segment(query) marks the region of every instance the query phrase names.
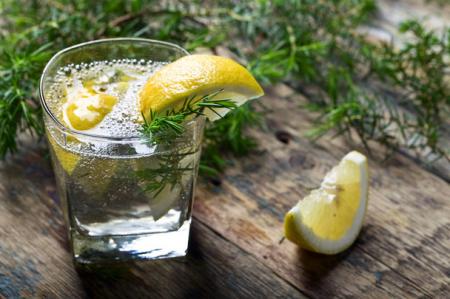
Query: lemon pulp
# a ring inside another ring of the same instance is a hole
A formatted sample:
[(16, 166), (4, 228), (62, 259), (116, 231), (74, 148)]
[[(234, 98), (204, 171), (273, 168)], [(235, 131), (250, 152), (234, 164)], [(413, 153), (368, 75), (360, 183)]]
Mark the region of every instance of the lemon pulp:
[(321, 253), (332, 254), (342, 251), (352, 244), (360, 231), (367, 206), (368, 190), (368, 169), (366, 156), (354, 151), (346, 155), (339, 164), (327, 174), (319, 189), (313, 191), (296, 205), (286, 214), (284, 226), (286, 238), (307, 249)]
[(53, 136), (49, 133), (46, 134), (50, 145), (63, 169), (70, 175), (72, 174), (78, 163), (81, 158), (80, 155), (68, 151), (58, 144), (56, 142)]
[(111, 112), (112, 109), (117, 102), (117, 97), (103, 93), (97, 93), (92, 87), (93, 83), (87, 82), (86, 87), (68, 88), (66, 91), (66, 102), (63, 106), (63, 118), (66, 124), (67, 124), (72, 128), (78, 130), (87, 130), (93, 128), (102, 121), (107, 114)]

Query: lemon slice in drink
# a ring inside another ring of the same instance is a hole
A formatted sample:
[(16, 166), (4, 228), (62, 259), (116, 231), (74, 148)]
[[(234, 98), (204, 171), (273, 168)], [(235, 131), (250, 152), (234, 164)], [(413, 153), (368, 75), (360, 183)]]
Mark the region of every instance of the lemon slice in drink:
[(150, 208), (152, 217), (153, 217), (154, 221), (158, 221), (162, 217), (168, 213), (170, 209), (171, 209), (175, 206), (177, 201), (180, 201), (181, 191), (181, 184), (173, 185), (167, 184), (156, 197), (152, 199), (149, 203)]
[[(182, 107), (187, 98), (194, 96), (197, 100), (204, 96), (220, 91), (213, 99), (231, 99), (239, 106), (248, 100), (262, 96), (264, 93), (261, 87), (247, 69), (230, 59), (223, 57), (211, 55), (190, 55), (181, 58), (163, 67), (153, 74), (146, 83), (140, 94), (140, 105), (141, 111), (147, 120), (151, 118), (151, 111), (161, 113), (172, 109), (176, 111)], [(211, 111), (207, 110), (205, 112), (206, 116), (212, 121), (227, 113), (228, 109), (217, 109), (218, 115)]]
[(53, 150), (56, 156), (56, 157), (64, 170), (70, 175), (72, 174), (78, 163), (81, 157), (77, 154), (68, 151), (58, 144), (57, 143), (52, 135), (48, 132), (47, 131), (47, 136), (50, 146)]
[[(109, 95), (96, 93), (92, 88), (93, 84), (89, 83), (89, 88), (80, 87), (63, 90), (66, 98), (62, 111), (63, 117), (63, 122), (70, 128), (78, 130), (86, 130), (92, 128), (102, 121), (105, 116), (110, 112), (117, 101), (116, 97)], [(48, 137), (49, 143), (62, 167), (70, 176), (75, 169), (81, 157), (79, 155), (66, 150), (56, 142), (50, 133), (47, 133)], [(77, 143), (76, 138), (67, 135), (67, 142)]]
[(362, 225), (368, 202), (368, 165), (366, 157), (355, 151), (351, 151), (325, 177), (319, 189), (314, 190), (287, 213), (284, 222), (284, 229), (286, 238), (304, 248), (316, 252), (326, 254), (336, 254), (346, 249), (354, 242), (358, 235)]
[(100, 93), (96, 93), (87, 89), (76, 90), (76, 89), (67, 94), (67, 101), (63, 106), (63, 120), (72, 128), (78, 130), (87, 130), (92, 128), (99, 124), (112, 109), (117, 102), (117, 97), (111, 95)]

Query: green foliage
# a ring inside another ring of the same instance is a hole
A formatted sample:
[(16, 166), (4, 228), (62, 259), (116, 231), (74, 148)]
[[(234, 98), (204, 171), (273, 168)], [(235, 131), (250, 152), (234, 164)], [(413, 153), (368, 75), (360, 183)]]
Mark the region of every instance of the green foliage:
[(243, 38), (239, 46), (227, 45), (235, 54), (248, 63), (249, 68), (259, 81), (269, 84), (282, 81), (298, 88), (308, 96), (312, 103), (308, 107), (321, 114), (315, 128), (307, 134), (315, 139), (333, 129), (338, 134), (354, 132), (370, 152), (369, 141), (375, 141), (393, 150), (403, 147), (428, 151), (448, 159), (450, 154), (439, 142), (444, 128), (449, 122), (450, 92), (449, 81), (450, 28), (441, 36), (426, 30), (418, 21), (407, 21), (400, 26), (400, 31), (408, 40), (399, 50), (390, 44), (375, 45), (368, 42), (357, 31), (358, 26), (369, 19), (376, 9), (374, 1), (365, 0), (353, 1), (259, 1), (237, 5), (228, 13), (236, 35)]
[(322, 116), (318, 120), (319, 126), (310, 132), (310, 136), (317, 137), (334, 128), (338, 128), (338, 132), (346, 132), (355, 131), (366, 148), (370, 140), (376, 141), (393, 150), (403, 147), (420, 150), (428, 150), (440, 157), (449, 158), (450, 152), (439, 144), (440, 136), (450, 120), (450, 89), (448, 85), (448, 77), (450, 45), (449, 41), (450, 29), (439, 38), (434, 32), (425, 30), (417, 21), (408, 21), (401, 24), (400, 31), (409, 36), (408, 40), (399, 50), (388, 44), (377, 46), (360, 40), (358, 48), (354, 49), (352, 55), (356, 62), (354, 66), (345, 70), (339, 69), (329, 72), (327, 76), (325, 101), (314, 106), (314, 110), (322, 112)]
[(411, 40), (405, 43), (399, 51), (390, 46), (385, 45), (372, 51), (378, 55), (371, 55), (371, 70), (378, 79), (388, 84), (391, 89), (401, 90), (396, 96), (396, 101), (405, 111), (399, 119), (399, 112), (390, 113), (390, 117), (395, 124), (402, 132), (403, 142), (407, 143), (408, 147), (422, 149), (429, 148), (438, 154), (445, 156), (450, 154), (440, 147), (438, 143), (443, 126), (450, 120), (450, 89), (448, 80), (450, 45), (450, 28), (440, 38), (433, 31), (427, 31), (418, 21), (408, 21), (401, 24), (400, 31), (406, 34), (410, 34)]
[(210, 176), (216, 176), (227, 166), (226, 157), (226, 153), (232, 153), (238, 156), (242, 156), (247, 154), (256, 147), (256, 141), (250, 137), (243, 134), (245, 128), (260, 124), (261, 120), (261, 115), (250, 108), (249, 103), (235, 109), (229, 113), (223, 118), (217, 121), (208, 127), (205, 132), (205, 146), (202, 153), (202, 161), (200, 167), (200, 172), (205, 175)]
[[(358, 34), (357, 27), (370, 19), (376, 8), (374, 0), (338, 0), (334, 1), (298, 0), (221, 1), (204, 3), (200, 1), (126, 1), (112, 0), (104, 1), (70, 0), (24, 1), (3, 0), (0, 7), (3, 18), (0, 24), (0, 57), (5, 57), (0, 62), (0, 157), (16, 149), (16, 132), (25, 128), (42, 135), (42, 128), (36, 90), (39, 74), (48, 59), (55, 51), (79, 42), (106, 37), (135, 36), (166, 40), (181, 44), (190, 50), (200, 47), (213, 48), (219, 45), (227, 47), (247, 66), (260, 82), (267, 84), (283, 81), (306, 92), (312, 102), (309, 107), (320, 113), (316, 127), (309, 135), (316, 137), (335, 129), (338, 134), (356, 132), (363, 144), (368, 145), (371, 140), (381, 143), (392, 149), (403, 147), (423, 149), (448, 157), (448, 152), (440, 147), (441, 133), (449, 118), (449, 92), (448, 84), (449, 54), (449, 33), (439, 36), (426, 30), (417, 22), (408, 22), (401, 26), (409, 41), (400, 50), (391, 45), (372, 45)], [(245, 127), (258, 124), (257, 115), (248, 105), (234, 111), (226, 117), (207, 127), (205, 138), (206, 147), (203, 152), (202, 170), (211, 175), (217, 174), (226, 164), (226, 151), (241, 154), (248, 152), (255, 143), (244, 135)]]
[(39, 135), (43, 134), (43, 126), (41, 120), (41, 110), (36, 96), (33, 96), (36, 87), (29, 84), (23, 83), (31, 79), (35, 84), (36, 80), (40, 75), (41, 70), (40, 66), (43, 61), (47, 61), (50, 56), (47, 50), (48, 44), (43, 46), (34, 48), (30, 46), (25, 48), (19, 52), (14, 51), (15, 44), (0, 46), (0, 55), (3, 59), (0, 68), (0, 89), (1, 93), (0, 104), (0, 157), (4, 157), (8, 151), (12, 151), (16, 150), (16, 132), (25, 127), (30, 129)]

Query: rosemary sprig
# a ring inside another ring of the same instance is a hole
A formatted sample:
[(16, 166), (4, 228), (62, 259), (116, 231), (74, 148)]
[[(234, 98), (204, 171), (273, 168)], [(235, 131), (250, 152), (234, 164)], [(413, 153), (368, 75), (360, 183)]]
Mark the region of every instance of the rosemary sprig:
[[(441, 36), (427, 30), (416, 21), (408, 21), (401, 24), (400, 31), (413, 37), (398, 50), (388, 43), (378, 46), (366, 42), (360, 38), (357, 46), (350, 53), (355, 58), (353, 64), (339, 67), (334, 66), (324, 73), (324, 78), (320, 80), (327, 88), (321, 96), (322, 101), (307, 106), (321, 114), (316, 126), (308, 135), (316, 138), (336, 128), (339, 134), (354, 132), (370, 153), (369, 141), (375, 141), (385, 146), (389, 153), (402, 148), (416, 150), (419, 154), (427, 151), (436, 157), (450, 160), (450, 151), (440, 143), (450, 119), (450, 90), (446, 81), (449, 77), (450, 29)], [(366, 69), (365, 73), (360, 71)]]
[(232, 110), (236, 108), (236, 104), (230, 99), (214, 99), (223, 90), (219, 90), (208, 95), (200, 96), (200, 100), (196, 95), (189, 96), (183, 103), (182, 107), (178, 109), (173, 109), (160, 113), (153, 111), (150, 114), (150, 122), (143, 116), (144, 120), (144, 124), (141, 131), (148, 139), (151, 144), (165, 144), (174, 142), (176, 138), (181, 136), (185, 131), (183, 124), (189, 118), (205, 115), (205, 111), (209, 111), (221, 117), (217, 110), (218, 109), (223, 109)]
[(137, 177), (145, 183), (144, 192), (150, 192), (154, 198), (161, 193), (166, 186), (170, 186), (171, 190), (177, 186), (182, 184), (182, 177), (185, 172), (193, 171), (193, 165), (189, 164), (184, 167), (180, 166), (180, 163), (183, 158), (189, 155), (195, 154), (195, 152), (181, 153), (174, 152), (176, 153), (164, 154), (158, 156), (159, 162), (158, 168), (149, 168), (140, 170), (136, 172)]
[(181, 165), (182, 160), (187, 156), (195, 154), (196, 149), (186, 152), (181, 149), (177, 149), (176, 141), (185, 133), (185, 126), (186, 121), (200, 116), (204, 116), (205, 112), (209, 111), (221, 116), (216, 109), (220, 109), (235, 110), (236, 104), (230, 99), (214, 99), (222, 90), (216, 92), (199, 97), (194, 95), (185, 99), (181, 108), (168, 110), (162, 113), (151, 111), (150, 120), (146, 120), (145, 116), (141, 132), (147, 139), (150, 144), (155, 145), (171, 146), (173, 149), (169, 152), (158, 155), (159, 163), (158, 168), (149, 168), (137, 171), (136, 175), (146, 184), (144, 190), (151, 193), (155, 197), (159, 194), (168, 186), (172, 189), (179, 184), (182, 188), (182, 177), (185, 172), (193, 171), (194, 165)]

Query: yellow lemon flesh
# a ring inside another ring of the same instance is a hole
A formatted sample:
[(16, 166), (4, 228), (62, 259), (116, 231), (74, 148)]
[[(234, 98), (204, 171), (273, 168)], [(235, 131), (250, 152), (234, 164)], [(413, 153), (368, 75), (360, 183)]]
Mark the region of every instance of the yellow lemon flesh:
[[(140, 105), (141, 111), (146, 119), (150, 119), (151, 111), (159, 113), (163, 113), (168, 110), (176, 110), (182, 107), (187, 98), (195, 96), (195, 99), (199, 99), (203, 96), (220, 91), (213, 99), (232, 99), (238, 106), (250, 99), (262, 96), (264, 93), (261, 87), (247, 69), (230, 59), (223, 57), (211, 55), (190, 55), (181, 58), (171, 63), (166, 65), (153, 74), (146, 83), (140, 94)], [(218, 110), (217, 111), (220, 116), (211, 111), (205, 111), (206, 116), (212, 121), (227, 113), (228, 109)]]
[(346, 249), (354, 242), (358, 235), (362, 225), (368, 202), (368, 165), (366, 157), (355, 151), (351, 151), (325, 177), (319, 189), (314, 190), (287, 213), (284, 222), (284, 229), (286, 238), (304, 248), (316, 252), (324, 254), (336, 254)]
[[(72, 129), (81, 130), (87, 130), (92, 128), (99, 124), (104, 118), (111, 111), (118, 100), (115, 96), (97, 92), (93, 87), (95, 82), (92, 80), (85, 82), (74, 88), (68, 88), (64, 90), (66, 100), (62, 107), (63, 122)], [(51, 146), (55, 154), (63, 169), (70, 175), (73, 173), (81, 157), (79, 155), (66, 150), (55, 141), (51, 134), (47, 134)], [(67, 140), (68, 143), (76, 143), (79, 141), (68, 135)]]
[(53, 150), (56, 157), (59, 162), (64, 170), (70, 175), (72, 174), (80, 159), (81, 159), (80, 155), (71, 152), (66, 150), (58, 144), (57, 143), (54, 139), (50, 133), (47, 133), (47, 137), (50, 145)]
[(87, 130), (92, 128), (99, 124), (112, 109), (117, 102), (117, 97), (106, 94), (96, 93), (88, 89), (84, 89), (80, 90), (76, 90), (67, 94), (67, 101), (63, 106), (63, 113), (64, 121), (72, 128), (78, 130)]

